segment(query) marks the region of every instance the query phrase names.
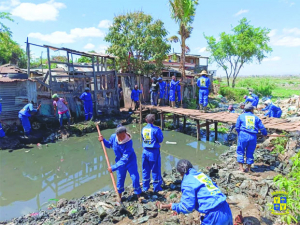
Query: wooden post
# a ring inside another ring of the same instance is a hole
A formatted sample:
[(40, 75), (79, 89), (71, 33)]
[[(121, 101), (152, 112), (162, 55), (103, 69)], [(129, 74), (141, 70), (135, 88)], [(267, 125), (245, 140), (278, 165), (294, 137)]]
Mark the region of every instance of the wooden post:
[(70, 64), (69, 53), (67, 50), (67, 61), (68, 65), (67, 63), (68, 71), (68, 76), (69, 78), (68, 79), (70, 83)]
[(140, 113), (140, 117), (139, 124), (142, 124), (142, 108), (141, 103), (140, 101), (139, 107)]
[(162, 112), (161, 112), (160, 116), (161, 124), (161, 129), (164, 130), (164, 116)]
[(27, 68), (28, 78), (30, 78), (30, 44), (28, 42), (28, 36), (27, 38), (27, 44), (26, 42), (27, 46), (26, 44), (27, 59)]
[(199, 128), (200, 124), (199, 126), (199, 120), (196, 120), (196, 124), (197, 134), (197, 139), (199, 142), (200, 138), (200, 126)]
[(49, 80), (50, 92), (51, 97), (52, 95), (52, 75), (51, 70), (50, 55), (50, 50), (48, 46), (47, 49), (47, 55), (48, 63), (49, 71), (48, 69), (49, 73)]
[[(97, 82), (95, 70), (95, 64), (94, 66), (95, 60), (93, 56), (92, 59), (93, 72), (94, 84), (94, 112), (95, 118), (98, 112), (97, 107), (97, 92), (98, 94), (97, 86)], [(90, 84), (91, 82), (91, 77), (90, 79)]]
[(186, 116), (184, 116), (183, 119), (183, 131), (185, 134), (186, 130)]
[(214, 122), (215, 136), (215, 141), (217, 141), (218, 137), (218, 122)]
[(176, 127), (179, 128), (179, 115), (177, 115), (176, 122)]
[(173, 125), (176, 126), (176, 116), (177, 115), (173, 114)]
[(209, 123), (206, 119), (206, 141), (209, 141), (209, 133), (210, 135), (209, 127)]

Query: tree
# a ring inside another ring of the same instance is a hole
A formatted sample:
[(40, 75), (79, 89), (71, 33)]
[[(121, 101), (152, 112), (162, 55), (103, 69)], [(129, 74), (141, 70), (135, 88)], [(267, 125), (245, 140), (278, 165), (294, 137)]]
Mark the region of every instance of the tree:
[(190, 36), (193, 28), (190, 26), (193, 22), (196, 10), (196, 6), (198, 5), (198, 0), (169, 0), (171, 11), (171, 16), (175, 21), (175, 22), (179, 24), (179, 29), (178, 34), (179, 34), (181, 38), (180, 39), (176, 36), (172, 36), (169, 40), (175, 42), (180, 42), (181, 46), (181, 67), (182, 75), (185, 79), (185, 55), (187, 51), (188, 53), (188, 48), (185, 43), (186, 41)]
[(11, 15), (10, 13), (4, 12), (0, 12), (0, 36), (5, 35), (3, 34), (8, 33), (10, 37), (12, 33), (8, 27), (1, 22), (1, 20), (4, 20), (5, 19), (13, 22), (14, 20), (10, 17)]
[(249, 21), (245, 18), (243, 18), (236, 27), (232, 28), (233, 34), (227, 34), (223, 31), (220, 35), (219, 42), (212, 36), (205, 36), (208, 44), (208, 51), (210, 51), (212, 59), (212, 62), (216, 62), (219, 66), (223, 68), (226, 74), (227, 78), (227, 85), (230, 86), (230, 80), (232, 77), (232, 87), (235, 87), (235, 82), (238, 75), (241, 69), (245, 64), (249, 64), (255, 61), (261, 62), (264, 58), (268, 57), (265, 55), (271, 52), (272, 48), (267, 43), (271, 40), (268, 36), (270, 29), (251, 26)]
[(162, 61), (165, 59), (167, 54), (170, 50), (170, 45), (166, 42), (168, 41), (166, 37), (168, 33), (164, 27), (164, 23), (159, 20), (154, 21), (150, 15), (147, 15), (139, 11), (138, 12), (128, 13), (125, 15), (120, 15), (115, 17), (112, 25), (109, 29), (107, 36), (105, 37), (105, 41), (110, 42), (110, 45), (107, 52), (116, 56), (117, 56), (117, 67), (123, 70), (136, 73), (145, 74), (160, 74), (163, 67)]

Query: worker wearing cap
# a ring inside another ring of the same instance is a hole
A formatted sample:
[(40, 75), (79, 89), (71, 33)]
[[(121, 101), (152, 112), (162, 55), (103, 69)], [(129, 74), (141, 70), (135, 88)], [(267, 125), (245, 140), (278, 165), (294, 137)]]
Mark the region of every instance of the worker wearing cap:
[(277, 118), (280, 118), (282, 114), (282, 111), (280, 107), (278, 106), (277, 106), (270, 101), (272, 100), (268, 100), (263, 103), (267, 106), (262, 110), (268, 110), (268, 111), (265, 115), (265, 116)]
[(170, 107), (171, 107), (175, 108), (176, 94), (176, 87), (180, 82), (182, 80), (176, 81), (176, 77), (174, 76), (172, 76), (172, 79), (170, 83), (170, 95), (169, 99), (170, 103)]
[(178, 107), (181, 103), (181, 87), (180, 83), (176, 86), (176, 91), (177, 101), (177, 105)]
[(244, 96), (245, 101), (244, 104), (251, 103), (251, 105), (255, 107), (256, 109), (257, 104), (258, 104), (256, 99), (254, 97), (245, 95)]
[(159, 93), (158, 106), (163, 105), (163, 106), (165, 105), (165, 101), (166, 87), (166, 82), (161, 79), (163, 78), (159, 77), (158, 80), (159, 84), (158, 82), (159, 86)]
[(85, 119), (87, 121), (91, 119), (92, 119), (93, 115), (93, 105), (92, 96), (90, 92), (90, 88), (86, 87), (85, 90), (86, 91), (82, 93), (80, 97), (80, 100), (84, 102)]
[(257, 106), (259, 102), (259, 97), (256, 95), (251, 91), (250, 90), (249, 95), (255, 99), (255, 101), (251, 104), (255, 107), (257, 107)]
[[(5, 137), (5, 133), (2, 127), (1, 122), (0, 124), (0, 138)], [(2, 111), (2, 105), (0, 101), (0, 115), (1, 115)], [(1, 102), (2, 100), (2, 99), (0, 96), (0, 100)]]
[(207, 109), (208, 99), (210, 84), (210, 80), (207, 76), (207, 71), (204, 70), (199, 74), (202, 75), (197, 81), (197, 85), (199, 88), (199, 106), (200, 110), (204, 109), (206, 111)]
[(226, 197), (221, 191), (215, 183), (205, 174), (194, 169), (190, 161), (181, 158), (177, 164), (177, 170), (180, 174), (182, 178), (181, 189), (182, 193), (181, 198), (179, 203), (162, 204), (158, 201), (157, 206), (161, 209), (169, 209), (174, 211), (178, 213), (188, 214), (196, 210), (201, 213), (205, 214), (205, 216), (201, 216), (201, 225), (233, 225), (233, 220), (231, 210), (228, 203), (226, 201)]
[(116, 129), (116, 133), (111, 135), (109, 140), (104, 139), (103, 136), (99, 136), (99, 141), (104, 143), (107, 148), (113, 148), (116, 157), (115, 162), (117, 163), (108, 168), (108, 172), (112, 172), (116, 171), (117, 175), (117, 187), (120, 198), (121, 198), (124, 191), (124, 185), (126, 177), (127, 171), (128, 171), (132, 180), (132, 185), (134, 189), (134, 193), (139, 196), (141, 192), (137, 162), (137, 158), (135, 152), (133, 148), (133, 143), (130, 135), (127, 131), (125, 127), (121, 126)]
[(134, 88), (131, 93), (131, 99), (133, 103), (134, 101), (135, 105), (135, 109), (136, 111), (139, 107), (140, 102), (139, 101), (139, 97), (142, 92), (142, 91), (138, 89), (138, 85), (135, 85)]
[(33, 106), (33, 101), (32, 101), (27, 104), (19, 111), (18, 116), (21, 124), (22, 124), (24, 131), (24, 136), (26, 137), (30, 134), (31, 130), (31, 125), (29, 119), (30, 116), (31, 118), (31, 112), (36, 112), (40, 109), (41, 105), (39, 105), (37, 109), (34, 109)]
[[(252, 103), (248, 103), (245, 107), (245, 113), (241, 114), (238, 118), (236, 124), (236, 130), (238, 134), (238, 138), (237, 155), (237, 160), (239, 164), (240, 170), (246, 172), (250, 171), (251, 167), (251, 166), (254, 162), (254, 157), (253, 155), (256, 148), (257, 139), (257, 135), (259, 131), (260, 130), (263, 135), (266, 136), (267, 132), (262, 122), (258, 117), (253, 114), (254, 108), (251, 104)], [(248, 168), (244, 170), (243, 166), (244, 162), (244, 155), (246, 155), (246, 162), (248, 166)]]
[(56, 110), (58, 111), (60, 126), (61, 128), (63, 125), (63, 118), (64, 114), (66, 116), (68, 121), (68, 125), (70, 125), (70, 115), (69, 110), (67, 106), (68, 103), (63, 98), (59, 98), (58, 94), (54, 94), (52, 95), (54, 110), (54, 117), (56, 114)]
[(162, 182), (161, 171), (161, 164), (160, 147), (160, 143), (162, 143), (164, 137), (162, 131), (159, 127), (154, 126), (153, 124), (155, 120), (155, 114), (148, 114), (146, 117), (146, 121), (148, 124), (143, 128), (141, 133), (143, 141), (142, 167), (143, 171), (143, 191), (147, 191), (150, 187), (150, 174), (152, 171), (153, 187), (153, 192), (157, 192), (162, 190), (161, 186)]

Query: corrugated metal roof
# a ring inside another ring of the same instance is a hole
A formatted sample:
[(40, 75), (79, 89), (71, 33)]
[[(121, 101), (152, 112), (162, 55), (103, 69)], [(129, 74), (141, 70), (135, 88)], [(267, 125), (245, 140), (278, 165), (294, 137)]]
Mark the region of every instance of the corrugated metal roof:
[(5, 65), (0, 66), (0, 72), (1, 74), (14, 73), (23, 73), (23, 72), (18, 66), (9, 64), (5, 64)]
[(12, 79), (8, 77), (0, 77), (0, 82), (8, 83), (13, 82), (17, 82), (17, 81), (21, 82), (28, 81), (37, 82), (35, 80), (31, 79)]

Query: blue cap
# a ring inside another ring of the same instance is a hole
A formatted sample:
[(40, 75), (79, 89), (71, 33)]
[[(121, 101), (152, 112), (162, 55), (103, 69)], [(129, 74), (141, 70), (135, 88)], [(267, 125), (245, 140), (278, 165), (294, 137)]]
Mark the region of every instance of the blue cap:
[(160, 78), (159, 76), (158, 81), (162, 80), (161, 76)]

